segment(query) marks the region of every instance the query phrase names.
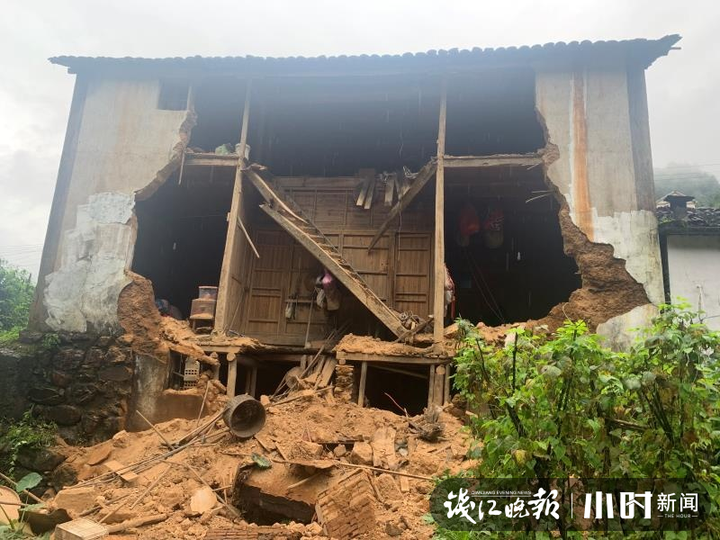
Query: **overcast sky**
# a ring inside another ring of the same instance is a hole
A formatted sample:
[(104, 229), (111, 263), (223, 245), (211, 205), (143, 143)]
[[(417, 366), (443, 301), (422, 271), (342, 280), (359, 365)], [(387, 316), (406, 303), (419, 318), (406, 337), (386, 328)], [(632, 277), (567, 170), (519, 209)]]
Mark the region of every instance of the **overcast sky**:
[(718, 43), (719, 4), (712, 0), (576, 0), (428, 1), (424, 0), (298, 1), (273, 1), (99, 0), (3, 0), (0, 21), (0, 48), (2, 55), (0, 91), (0, 256), (36, 274), (57, 173), (74, 80), (62, 67), (50, 65), (46, 58), (57, 55), (122, 56), (154, 57), (208, 55), (246, 55), (271, 56), (413, 52), (445, 48), (492, 47), (590, 39), (657, 38), (670, 33), (682, 34), (681, 49), (657, 61), (647, 73), (654, 166), (675, 162), (693, 163), (720, 177), (718, 122), (720, 118), (720, 47)]

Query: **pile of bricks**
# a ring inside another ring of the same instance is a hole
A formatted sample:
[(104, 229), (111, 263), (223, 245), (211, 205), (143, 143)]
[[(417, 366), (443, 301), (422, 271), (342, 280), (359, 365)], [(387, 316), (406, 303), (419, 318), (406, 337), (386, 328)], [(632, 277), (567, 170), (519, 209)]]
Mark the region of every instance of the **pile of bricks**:
[(353, 538), (365, 534), (371, 534), (376, 527), (375, 506), (376, 501), (373, 488), (366, 472), (361, 470), (357, 470), (341, 479), (338, 483), (319, 494), (316, 506), (316, 511), (319, 521), (323, 526), (327, 535), (333, 538)]

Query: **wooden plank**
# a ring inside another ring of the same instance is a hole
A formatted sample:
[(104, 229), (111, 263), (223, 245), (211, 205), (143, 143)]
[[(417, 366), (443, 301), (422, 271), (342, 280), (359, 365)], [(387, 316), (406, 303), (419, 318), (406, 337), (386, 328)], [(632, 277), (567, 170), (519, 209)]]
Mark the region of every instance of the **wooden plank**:
[(443, 348), (444, 336), (444, 301), (445, 265), (444, 222), (444, 165), (447, 107), (447, 81), (445, 78), (442, 82), (438, 131), (436, 180), (435, 193), (435, 230), (433, 255), (434, 259), (433, 305), (434, 325), (433, 339), (436, 351), (440, 352)]
[(252, 81), (248, 80), (246, 87), (245, 98), (240, 136), (240, 154), (236, 158), (237, 165), (232, 198), (228, 229), (222, 262), (216, 310), (215, 329), (221, 332), (225, 332), (229, 316), (228, 298), (230, 293), (231, 279), (235, 259), (239, 256), (236, 249), (236, 235), (237, 227), (233, 226), (239, 218), (242, 201), (242, 185), (244, 158), (245, 149), (247, 144), (252, 86)]
[(392, 206), (394, 195), (396, 176), (394, 175), (389, 175), (386, 182), (384, 200), (384, 206)]
[(370, 210), (372, 206), (375, 193), (375, 190), (377, 182), (373, 174), (373, 177), (369, 179), (369, 186), (366, 198), (363, 207), (366, 210)]
[(185, 167), (237, 167), (238, 163), (238, 158), (237, 154), (222, 155), (207, 153), (201, 153), (185, 152)]
[(367, 373), (367, 362), (362, 362), (361, 367), (361, 374), (359, 383), (358, 400), (358, 405), (363, 408), (364, 405), (364, 396), (366, 387)]
[(342, 351), (337, 351), (336, 356), (341, 364), (351, 361), (399, 364), (435, 365), (452, 361), (452, 357), (418, 356), (394, 356), (363, 353), (350, 353)]
[(454, 156), (444, 155), (444, 168), (480, 168), (510, 166), (514, 166), (532, 168), (543, 164), (543, 160), (541, 156), (534, 154), (502, 154), (486, 156)]
[(393, 221), (413, 200), (432, 177), (436, 167), (435, 163), (430, 162), (423, 167), (418, 174), (409, 190), (405, 194), (390, 211), (387, 218), (381, 225), (368, 246), (368, 252), (372, 249)]
[(369, 187), (370, 181), (369, 177), (362, 180), (362, 185), (360, 193), (356, 201), (356, 207), (363, 207), (364, 205), (367, 194)]
[(275, 210), (266, 205), (261, 205), (261, 208), (298, 241), (314, 257), (333, 273), (353, 295), (357, 298), (397, 336), (401, 335), (405, 330), (398, 318), (387, 305), (382, 302), (369, 288), (363, 286), (341, 266), (337, 260), (319, 246), (303, 231)]
[(337, 360), (334, 358), (328, 358), (325, 363), (316, 383), (316, 387), (324, 387), (328, 385), (334, 373), (335, 368), (337, 364)]

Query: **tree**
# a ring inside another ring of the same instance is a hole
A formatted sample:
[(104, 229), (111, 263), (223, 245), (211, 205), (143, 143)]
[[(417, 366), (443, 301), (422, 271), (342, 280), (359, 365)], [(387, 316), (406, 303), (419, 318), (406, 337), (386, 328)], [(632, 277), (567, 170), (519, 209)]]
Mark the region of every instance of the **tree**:
[(31, 304), (33, 299), (34, 289), (29, 272), (12, 266), (0, 258), (0, 336), (17, 332), (27, 324)]

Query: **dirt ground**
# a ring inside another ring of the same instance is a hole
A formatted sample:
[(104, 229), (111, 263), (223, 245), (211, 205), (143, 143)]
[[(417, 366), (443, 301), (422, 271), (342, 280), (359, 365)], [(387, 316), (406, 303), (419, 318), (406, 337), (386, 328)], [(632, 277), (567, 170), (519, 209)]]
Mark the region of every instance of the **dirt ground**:
[[(434, 484), (429, 480), (400, 476), (394, 473), (431, 477), (448, 471), (456, 473), (474, 465), (466, 456), (469, 444), (459, 419), (443, 411), (439, 417), (444, 429), (438, 441), (430, 442), (420, 439), (411, 425), (418, 421), (383, 410), (363, 408), (305, 391), (267, 407), (266, 425), (255, 437), (245, 441), (234, 439), (219, 419), (204, 442), (199, 441), (165, 460), (154, 462), (131, 483), (107, 473), (106, 463), (111, 460), (130, 465), (167, 452), (159, 435), (151, 430), (136, 433), (120, 432), (111, 440), (92, 447), (66, 447), (61, 450), (78, 475), (78, 487), (60, 491), (51, 501), (51, 505), (65, 507), (73, 518), (82, 515), (111, 524), (153, 514), (169, 514), (165, 521), (112, 535), (117, 539), (222, 538), (218, 533), (231, 528), (237, 535), (226, 538), (325, 538), (325, 533), (316, 513), (310, 524), (284, 520), (273, 527), (273, 521), (259, 526), (247, 523), (223, 504), (242, 505), (241, 489), (259, 490), (284, 502), (296, 502), (314, 509), (319, 495), (329, 488), (341, 489), (353, 474), (367, 475), (373, 493), (369, 529), (356, 538), (431, 538), (434, 529), (422, 519), (429, 509), (428, 496)], [(196, 426), (196, 422), (178, 419), (156, 426), (167, 441), (179, 440)], [(351, 466), (352, 462), (373, 464), (392, 471), (383, 473)], [(252, 454), (270, 459), (272, 467), (264, 470), (254, 464)], [(218, 495), (207, 501), (209, 487)]]

